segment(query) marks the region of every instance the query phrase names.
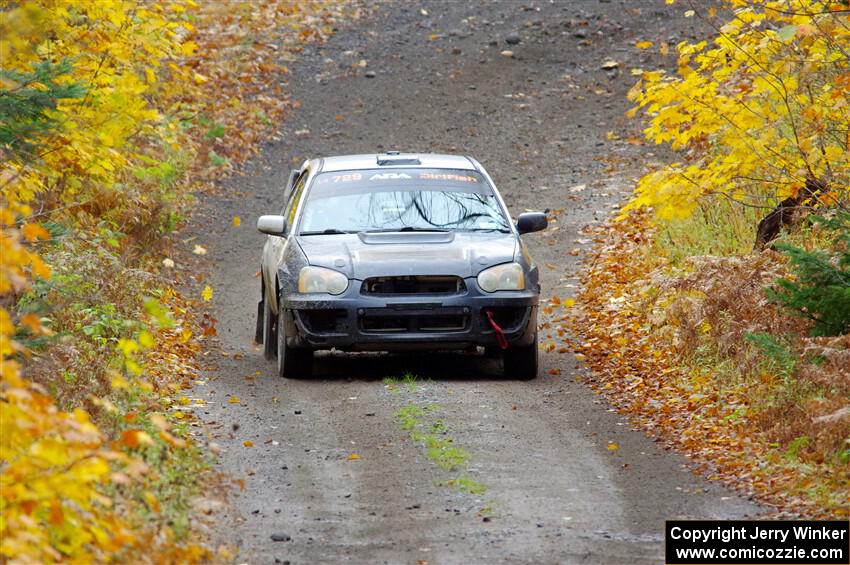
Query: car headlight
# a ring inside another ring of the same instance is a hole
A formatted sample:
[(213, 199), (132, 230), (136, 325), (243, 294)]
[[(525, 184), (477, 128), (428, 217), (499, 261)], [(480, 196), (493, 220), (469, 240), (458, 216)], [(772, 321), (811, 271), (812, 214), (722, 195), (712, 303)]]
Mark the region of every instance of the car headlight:
[(298, 282), (298, 293), (326, 293), (334, 295), (342, 294), (347, 289), (349, 281), (345, 275), (339, 272), (326, 268), (310, 266), (305, 266), (300, 270)]
[(508, 263), (495, 266), (484, 270), (480, 272), (477, 278), (478, 284), (481, 289), (487, 292), (494, 292), (502, 290), (521, 290), (525, 289), (525, 281), (523, 267), (517, 263)]

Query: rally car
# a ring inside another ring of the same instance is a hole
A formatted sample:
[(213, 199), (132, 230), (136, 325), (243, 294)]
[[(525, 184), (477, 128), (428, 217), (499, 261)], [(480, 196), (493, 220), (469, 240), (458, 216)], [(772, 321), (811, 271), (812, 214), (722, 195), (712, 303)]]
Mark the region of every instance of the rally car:
[(520, 213), (515, 224), (489, 175), (475, 159), (462, 155), (383, 153), (310, 159), (291, 173), (283, 193), (281, 214), (260, 216), (257, 230), (268, 235), (262, 255), (260, 300), (258, 306), (256, 341), (263, 344), (265, 358), (276, 361), (279, 376), (301, 378), (311, 376), (314, 350), (366, 351), (479, 350), (502, 352), (506, 377), (532, 380), (537, 374), (537, 308), (540, 288), (538, 270), (520, 236), (547, 227), (545, 213)]

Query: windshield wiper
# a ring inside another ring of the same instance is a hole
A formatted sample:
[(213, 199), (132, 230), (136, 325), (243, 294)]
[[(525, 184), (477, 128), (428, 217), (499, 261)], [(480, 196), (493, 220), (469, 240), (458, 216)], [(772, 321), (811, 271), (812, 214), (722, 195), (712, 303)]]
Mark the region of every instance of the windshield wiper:
[(458, 231), (473, 232), (492, 232), (509, 233), (512, 231), (507, 228), (470, 228), (461, 230)]
[(408, 232), (434, 232), (445, 233), (450, 231), (450, 230), (435, 228), (422, 228), (410, 226), (403, 226), (405, 227), (397, 228), (380, 229), (370, 230), (364, 230), (362, 233), (370, 234), (375, 233)]
[(300, 236), (319, 235), (342, 234), (349, 234), (357, 232), (341, 230), (334, 228), (329, 228), (324, 230), (318, 231), (303, 231), (299, 233)]

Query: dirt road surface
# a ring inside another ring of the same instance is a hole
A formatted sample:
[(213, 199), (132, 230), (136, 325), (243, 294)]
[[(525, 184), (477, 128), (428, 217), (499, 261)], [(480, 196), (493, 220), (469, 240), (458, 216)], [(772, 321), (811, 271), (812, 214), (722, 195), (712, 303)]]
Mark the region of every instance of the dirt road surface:
[[(343, 26), (326, 44), (307, 47), (292, 66), (288, 88), (301, 104), (244, 175), (225, 184), (224, 197), (205, 197), (191, 233), (208, 248), (220, 346), (227, 356), (212, 350), (208, 382), (193, 392), (207, 402), (197, 413), (207, 424), (207, 439), (220, 449), (219, 467), (231, 480), (244, 481), (218, 516), (215, 538), (236, 548), (236, 563), (661, 563), (665, 518), (727, 518), (757, 515), (756, 505), (694, 475), (683, 457), (668, 452), (636, 430), (579, 380), (581, 370), (570, 353), (542, 352), (539, 378), (529, 383), (501, 377), (499, 362), (462, 354), (394, 356), (333, 354), (320, 357), (315, 379), (287, 381), (276, 378), (252, 340), (259, 281), (256, 277), (263, 237), (252, 228), (258, 214), (278, 213), (287, 172), (308, 157), (389, 150), (466, 153), (477, 157), (491, 173), (512, 211), (554, 209), (558, 219), (547, 232), (526, 236), (542, 269), (543, 299), (574, 294), (580, 258), (569, 251), (587, 246), (580, 228), (605, 219), (653, 150), (625, 141), (638, 130), (624, 116), (632, 68), (672, 67), (676, 60), (633, 48), (637, 40), (674, 43), (689, 36), (693, 23), (659, 0), (527, 2), (437, 2), (382, 4), (371, 15)], [(441, 469), (402, 426), (396, 412), (409, 405), (432, 406), (427, 424), (470, 456), (459, 472)], [(486, 492), (471, 495), (454, 482), (460, 475), (486, 487)], [(384, 383), (414, 374), (416, 383)], [(243, 227), (233, 228), (232, 216), (242, 217)]]

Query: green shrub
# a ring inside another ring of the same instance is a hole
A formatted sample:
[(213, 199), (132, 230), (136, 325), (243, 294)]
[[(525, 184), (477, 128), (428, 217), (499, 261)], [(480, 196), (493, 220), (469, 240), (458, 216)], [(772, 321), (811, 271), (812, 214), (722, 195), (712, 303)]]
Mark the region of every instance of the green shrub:
[(61, 99), (82, 98), (86, 92), (82, 85), (65, 80), (72, 69), (72, 62), (66, 58), (57, 63), (46, 61), (34, 64), (31, 72), (23, 72), (0, 68), (0, 84), (15, 85), (10, 88), (0, 87), (0, 147), (22, 161), (28, 162), (36, 158), (43, 138), (50, 135), (60, 123), (52, 112), (56, 110), (57, 101)]
[(830, 249), (817, 249), (809, 250), (783, 243), (776, 244), (776, 248), (788, 256), (795, 275), (794, 279), (778, 279), (775, 287), (766, 291), (769, 298), (802, 316), (811, 319), (814, 323), (811, 334), (820, 336), (841, 335), (850, 331), (850, 213), (842, 211), (831, 218), (813, 217), (814, 221), (836, 234)]
[(783, 340), (768, 333), (761, 332), (755, 333), (746, 332), (744, 336), (746, 340), (754, 344), (762, 353), (769, 369), (786, 380), (786, 384), (792, 378), (797, 366), (797, 359), (791, 347)]

